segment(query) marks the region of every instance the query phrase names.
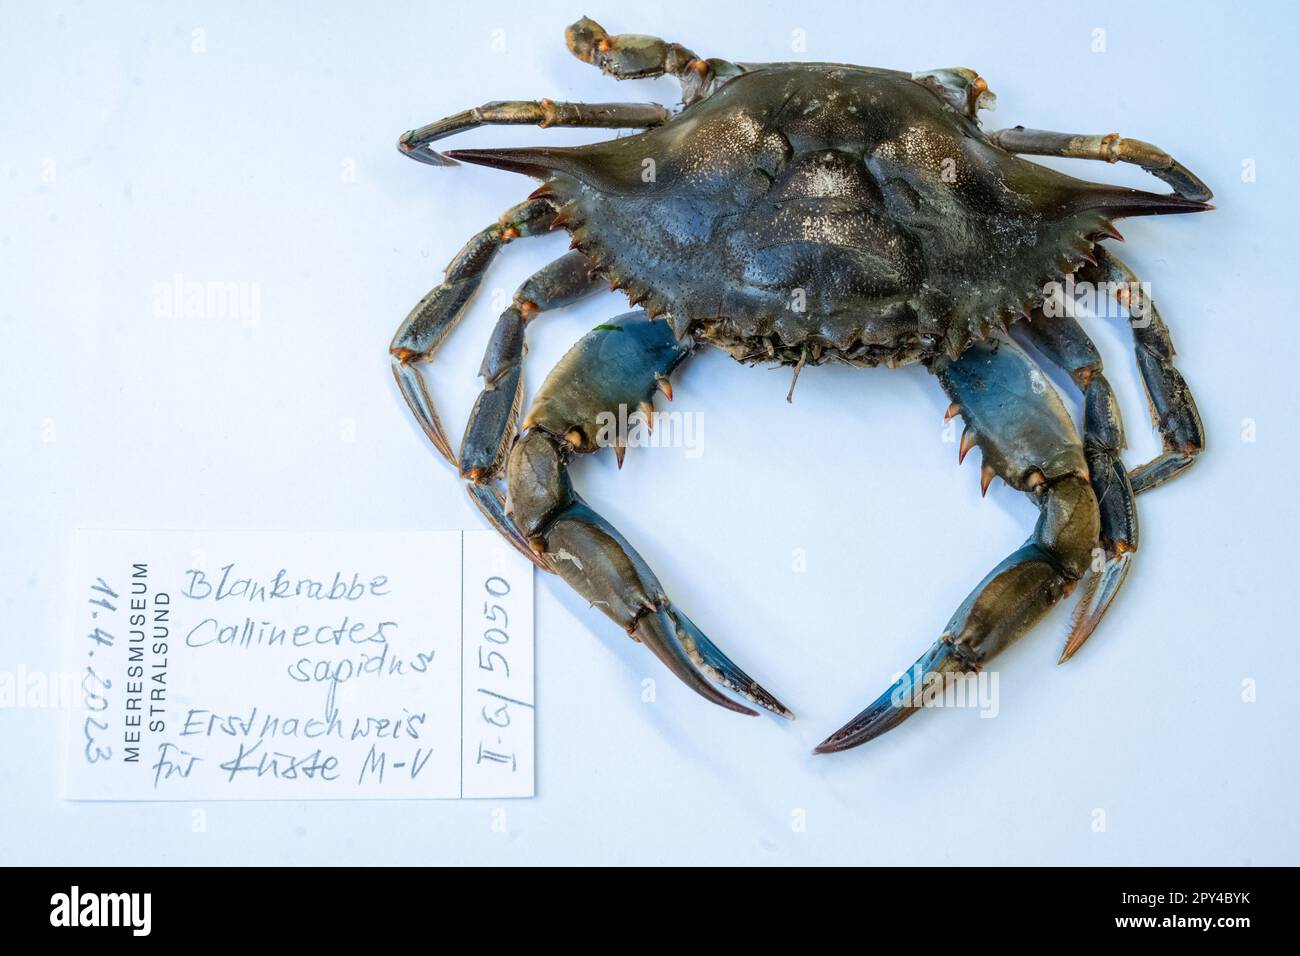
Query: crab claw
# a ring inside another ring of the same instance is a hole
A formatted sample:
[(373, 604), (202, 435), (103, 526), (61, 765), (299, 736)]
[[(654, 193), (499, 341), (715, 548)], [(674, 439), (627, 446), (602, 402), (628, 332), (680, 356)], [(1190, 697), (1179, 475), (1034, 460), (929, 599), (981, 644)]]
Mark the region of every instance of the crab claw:
[(712, 703), (738, 713), (755, 716), (755, 710), (725, 695), (724, 690), (782, 717), (793, 717), (789, 709), (719, 650), (671, 600), (645, 560), (608, 521), (589, 507), (573, 489), (567, 468), (574, 455), (596, 451), (605, 442), (605, 416), (629, 408), (643, 409), (686, 355), (686, 348), (675, 339), (667, 322), (648, 320), (645, 312), (633, 312), (595, 328), (567, 353), (541, 386), (523, 422), (524, 435), (512, 447), (506, 467), (509, 517), (534, 553), (590, 603), (611, 618), (629, 637), (647, 647), (683, 683)]
[(553, 519), (546, 533), (546, 553), (557, 573), (595, 605), (625, 626), (630, 637), (647, 647), (676, 677), (705, 699), (734, 712), (754, 716), (758, 712), (722, 694), (714, 685), (718, 685), (779, 716), (792, 719), (793, 713), (717, 648), (664, 594), (663, 589), (645, 562), (616, 529), (574, 494), (571, 504)]
[(635, 626), (631, 634), (634, 639), (643, 644), (685, 684), (706, 699), (726, 709), (749, 716), (757, 716), (757, 712), (729, 698), (715, 689), (695, 666), (678, 636), (677, 623), (671, 608), (661, 608), (643, 616)]
[(1071, 659), (1088, 639), (1118, 593), (1132, 565), (1132, 551), (1119, 551), (1114, 557), (1106, 561), (1101, 571), (1091, 574), (1085, 579), (1082, 596), (1074, 612), (1071, 630), (1057, 663), (1062, 664)]
[(683, 613), (673, 607), (672, 614), (678, 626), (678, 637), (691, 660), (709, 677), (723, 686), (779, 716), (793, 720), (795, 714), (721, 652)]
[(755, 711), (718, 693), (703, 677), (707, 678), (771, 712), (786, 719), (793, 719), (795, 714), (721, 652), (684, 614), (670, 604), (653, 614), (644, 616), (632, 634), (645, 645), (680, 679), (707, 699), (726, 708), (745, 715), (756, 716)]
[(971, 668), (959, 659), (950, 640), (943, 638), (938, 641), (869, 706), (815, 748), (813, 754), (824, 754), (844, 751), (863, 744), (896, 727), (925, 705), (928, 692), (938, 678), (972, 672)]
[[(1011, 486), (1030, 494), (1041, 511), (1032, 537), (985, 576), (948, 621), (938, 642), (879, 699), (817, 747), (816, 753), (838, 752), (859, 745), (895, 727), (929, 702), (937, 680), (976, 672), (1038, 622), (1087, 573), (1096, 547), (1102, 540), (1102, 515), (1089, 477), (1082, 443), (1061, 400), (1023, 350), (1009, 343), (974, 344), (958, 360), (939, 363), (935, 371), (981, 450), (986, 465)], [(1103, 569), (1094, 610), (1086, 616), (1092, 624), (1118, 585)]]

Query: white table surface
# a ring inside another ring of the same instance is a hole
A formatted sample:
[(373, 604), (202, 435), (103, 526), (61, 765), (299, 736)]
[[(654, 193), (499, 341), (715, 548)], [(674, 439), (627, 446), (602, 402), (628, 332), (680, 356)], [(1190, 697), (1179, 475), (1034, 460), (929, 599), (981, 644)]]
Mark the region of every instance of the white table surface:
[[(672, 80), (615, 83), (566, 53), (561, 30), (585, 11), (615, 32), (651, 32), (728, 59), (849, 61), (912, 70), (961, 64), (978, 68), (1000, 98), (986, 123), (1135, 136), (1168, 148), (1216, 189), (1216, 213), (1123, 223), (1125, 257), (1153, 287), (1198, 400), (1212, 448), (1189, 475), (1141, 500), (1142, 548), (1125, 590), (1092, 642), (1066, 667), (1055, 666), (1068, 616), (1062, 608), (999, 661), (999, 718), (964, 711), (923, 714), (872, 745), (832, 758), (808, 753), (929, 645), (974, 582), (1024, 538), (1035, 516), (1031, 503), (998, 483), (980, 500), (977, 463), (959, 467), (940, 430), (945, 397), (924, 370), (809, 369), (787, 406), (788, 371), (744, 368), (717, 352), (696, 358), (677, 380), (675, 409), (701, 415), (704, 454), (632, 450), (621, 473), (607, 453), (574, 469), (584, 494), (636, 543), (695, 622), (798, 712), (797, 722), (740, 718), (700, 701), (557, 579), (537, 580), (538, 797), (520, 802), (210, 803), (202, 833), (188, 804), (63, 804), (56, 797), (58, 712), (0, 709), (0, 863), (1222, 863), (1298, 863), (1296, 632), (1297, 331), (1287, 283), (1296, 273), (1296, 10), (1289, 4), (904, 4), (566, 3), (311, 5), (300, 13), (254, 4), (3, 4), (9, 39), (0, 67), (0, 376), (3, 380), (0, 669), (53, 669), (67, 632), (71, 531), (77, 527), (397, 529), (478, 527), (479, 516), (409, 419), (390, 378), (386, 348), (394, 328), (466, 238), (532, 189), (527, 179), (480, 168), (437, 170), (402, 159), (393, 147), (401, 131), (495, 98), (677, 101)], [(257, 284), (258, 321), (156, 318), (152, 290), (175, 278)], [(474, 375), (495, 314), (485, 294), (437, 361), (434, 389), (457, 433), (478, 388)], [(627, 307), (605, 294), (534, 324), (527, 367), (531, 387), (583, 331)], [(1128, 419), (1133, 465), (1157, 450), (1122, 324), (1113, 321), (1096, 336)], [(558, 235), (510, 247), (486, 284), (504, 295), (566, 245)], [(458, 146), (586, 142), (605, 133), (517, 128), (467, 133)], [(1078, 175), (1161, 188), (1135, 170), (1080, 162), (1057, 164)], [(641, 702), (644, 678), (657, 680), (656, 702)]]

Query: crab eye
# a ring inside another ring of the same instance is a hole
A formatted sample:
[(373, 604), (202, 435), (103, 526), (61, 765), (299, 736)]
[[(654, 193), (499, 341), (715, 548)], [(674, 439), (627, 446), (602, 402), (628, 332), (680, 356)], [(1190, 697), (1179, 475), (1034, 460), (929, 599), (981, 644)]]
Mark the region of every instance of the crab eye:
[(986, 80), (971, 69), (958, 67), (926, 71), (912, 75), (912, 79), (928, 87), (957, 111), (974, 119), (978, 110), (993, 110), (996, 104), (996, 97), (991, 91)]

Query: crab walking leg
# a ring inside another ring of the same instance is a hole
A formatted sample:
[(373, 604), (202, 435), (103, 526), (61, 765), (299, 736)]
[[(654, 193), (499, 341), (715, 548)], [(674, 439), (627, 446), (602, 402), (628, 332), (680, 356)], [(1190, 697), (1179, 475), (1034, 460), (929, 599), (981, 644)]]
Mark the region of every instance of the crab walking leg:
[(569, 127), (619, 129), (643, 129), (661, 125), (672, 115), (662, 106), (652, 103), (620, 103), (590, 104), (559, 102), (542, 99), (535, 101), (497, 101), (473, 108), (405, 133), (399, 138), (398, 148), (404, 155), (423, 163), (436, 166), (457, 166), (457, 162), (430, 148), (430, 144), (460, 132), (488, 125), (535, 125), (542, 128)]
[(544, 382), (524, 422), (525, 435), (512, 448), (506, 470), (511, 518), (528, 542), (566, 582), (652, 652), (686, 685), (719, 706), (752, 716), (756, 712), (719, 692), (710, 680), (781, 716), (791, 717), (789, 710), (727, 657), (670, 601), (656, 577), (624, 537), (574, 492), (568, 473), (569, 458), (624, 439), (611, 421), (622, 422), (635, 413), (652, 414), (651, 398), (657, 390), (668, 393), (667, 376), (686, 356), (689, 348), (676, 340), (667, 321), (651, 321), (639, 310), (595, 329), (570, 350)]
[(975, 672), (1039, 620), (1064, 595), (1070, 592), (1087, 569), (1101, 532), (1098, 505), (1089, 482), (1083, 446), (1062, 401), (1040, 371), (1020, 349), (1008, 343), (980, 343), (954, 361), (938, 360), (933, 368), (967, 424), (963, 447), (979, 446), (986, 465), (1009, 484), (1034, 496), (1041, 514), (1032, 537), (986, 576), (954, 614), (937, 642), (882, 696), (816, 748), (815, 753), (837, 752), (860, 745), (899, 725), (925, 702), (943, 680)]
[(1139, 140), (1120, 138), (1118, 134), (1098, 135), (1081, 135), (1029, 129), (1020, 126), (991, 132), (988, 137), (996, 144), (1013, 153), (1099, 160), (1111, 163), (1122, 162), (1136, 165), (1170, 185), (1181, 198), (1204, 202), (1212, 198), (1212, 191), (1198, 177), (1171, 156), (1154, 145)]
[(1104, 562), (1094, 561), (1059, 662), (1067, 662), (1088, 639), (1121, 588), (1138, 546), (1139, 528), (1133, 488), (1119, 453), (1125, 444), (1120, 410), (1111, 386), (1103, 373), (1101, 357), (1085, 331), (1073, 316), (1047, 317), (1037, 310), (1031, 322), (1017, 323), (1012, 333), (1031, 344), (1055, 364), (1069, 373), (1084, 396), (1084, 446), (1092, 487), (1099, 503)]
[(1107, 284), (1106, 288), (1129, 310), (1137, 362), (1148, 398), (1153, 420), (1161, 435), (1163, 451), (1157, 458), (1134, 469), (1129, 475), (1135, 495), (1151, 489), (1178, 475), (1192, 465), (1205, 447), (1204, 429), (1190, 388), (1174, 364), (1175, 350), (1168, 330), (1155, 305), (1134, 273), (1120, 260), (1100, 246), (1094, 248), (1098, 264), (1080, 269), (1080, 279)]
[(480, 286), (487, 268), (501, 247), (515, 238), (547, 232), (555, 217), (554, 207), (544, 199), (528, 201), (510, 209), (495, 223), (475, 234), (446, 268), (444, 281), (424, 296), (399, 327), (390, 345), (393, 372), (398, 385), (412, 412), (432, 443), (454, 467), (458, 463), (417, 365), (429, 361), (439, 346), (464, 315), (469, 302)]
[(507, 439), (513, 437), (522, 395), (522, 361), (525, 348), (525, 326), (541, 312), (567, 306), (602, 287), (604, 282), (592, 273), (590, 262), (582, 252), (573, 250), (544, 267), (524, 282), (514, 294), (512, 303), (499, 318), (478, 372), (485, 384), (471, 412), (458, 455), (460, 476), (474, 482), (486, 482), (496, 477), (504, 460)]
[(631, 34), (609, 35), (601, 25), (585, 16), (565, 29), (567, 47), (573, 55), (584, 62), (595, 65), (605, 74), (619, 80), (657, 77), (669, 73), (681, 82), (684, 104), (688, 105), (710, 94), (718, 82), (742, 71), (741, 67), (721, 59), (701, 59), (692, 51), (679, 44), (665, 41), (657, 37)]
[(471, 499), (493, 526), (526, 556), (546, 572), (555, 571), (543, 556), (533, 552), (506, 513), (504, 496), (490, 483), (499, 475), (509, 444), (516, 436), (518, 415), (523, 395), (522, 362), (525, 346), (525, 327), (537, 314), (568, 305), (604, 286), (602, 281), (593, 275), (588, 258), (575, 249), (539, 270), (517, 289), (511, 306), (502, 313), (487, 347), (479, 373), (485, 384), (469, 416), (458, 458), (460, 475), (471, 483), (466, 487)]

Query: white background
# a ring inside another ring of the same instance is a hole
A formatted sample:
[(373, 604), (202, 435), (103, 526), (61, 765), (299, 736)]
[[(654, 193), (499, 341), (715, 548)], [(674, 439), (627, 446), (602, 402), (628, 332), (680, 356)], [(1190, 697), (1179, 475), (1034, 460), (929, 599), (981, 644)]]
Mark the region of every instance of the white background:
[[(1136, 136), (1166, 147), (1216, 189), (1215, 213), (1123, 222), (1125, 259), (1152, 284), (1205, 419), (1211, 450), (1190, 474), (1142, 499), (1142, 547), (1128, 585), (1093, 640), (1067, 667), (1055, 666), (1067, 619), (1062, 608), (999, 661), (1001, 713), (926, 712), (868, 747), (830, 758), (808, 753), (919, 655), (980, 576), (1023, 540), (1035, 516), (1031, 503), (997, 483), (981, 501), (977, 467), (941, 438), (942, 393), (923, 370), (809, 369), (787, 406), (788, 372), (744, 368), (717, 352), (694, 359), (677, 379), (675, 408), (703, 416), (704, 455), (632, 450), (621, 474), (607, 453), (575, 469), (582, 492), (638, 545), (676, 600), (713, 639), (797, 711), (797, 722), (743, 718), (702, 702), (555, 578), (539, 579), (537, 600), (538, 798), (520, 802), (248, 803), (205, 806), (62, 804), (55, 799), (57, 712), (35, 708), (0, 711), (0, 861), (8, 863), (383, 863), (696, 862), (785, 863), (1299, 863), (1295, 749), (1296, 335), (1288, 285), (1296, 270), (1296, 16), (1290, 4), (669, 3), (586, 4), (251, 4), (3, 5), (8, 42), (0, 70), (0, 379), (4, 380), (1, 670), (54, 668), (67, 631), (72, 528), (477, 528), (480, 517), (409, 418), (389, 375), (386, 347), (395, 327), (467, 237), (533, 188), (528, 180), (483, 168), (433, 169), (402, 158), (393, 147), (401, 131), (494, 98), (677, 101), (672, 80), (616, 84), (566, 53), (561, 30), (585, 11), (615, 32), (652, 32), (730, 59), (850, 61), (911, 70), (967, 64), (987, 77), (1000, 102), (986, 123)], [(491, 302), (566, 247), (560, 235), (511, 246), (435, 368), (435, 393), (457, 433), (478, 387), (474, 374), (495, 315)], [(180, 273), (189, 280), (257, 283), (259, 321), (156, 318), (153, 288)], [(531, 327), (530, 386), (589, 327), (626, 309), (623, 298), (603, 295)], [(1122, 324), (1096, 334), (1129, 420), (1132, 465), (1156, 452)], [(605, 133), (515, 128), (468, 133), (457, 145), (591, 142)], [(1061, 163), (1077, 175), (1161, 188), (1130, 168)], [(791, 53), (794, 30), (805, 30), (807, 52)], [(656, 701), (642, 702), (644, 679), (656, 680)]]

